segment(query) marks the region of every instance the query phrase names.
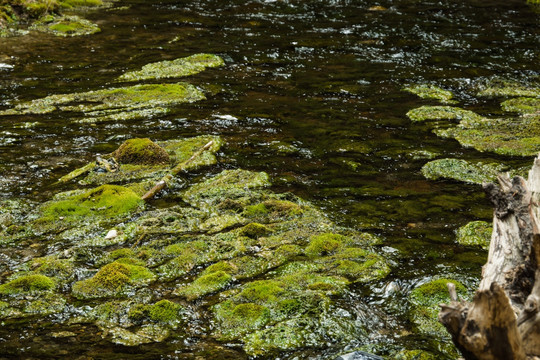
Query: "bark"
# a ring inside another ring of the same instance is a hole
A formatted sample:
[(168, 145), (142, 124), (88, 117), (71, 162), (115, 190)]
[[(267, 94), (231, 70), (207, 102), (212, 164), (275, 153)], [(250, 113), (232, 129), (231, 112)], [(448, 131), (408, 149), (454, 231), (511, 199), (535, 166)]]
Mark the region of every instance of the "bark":
[(540, 157), (535, 160), (527, 181), (520, 177), (516, 177), (510, 180), (507, 175), (499, 175), (499, 186), (485, 183), (484, 188), (494, 207), (493, 230), (487, 263), (483, 267), (481, 282), (472, 303), (453, 301), (447, 305), (441, 305), (440, 320), (452, 336), (453, 341), (466, 360), (513, 360), (540, 359), (540, 268), (538, 262), (540, 257)]

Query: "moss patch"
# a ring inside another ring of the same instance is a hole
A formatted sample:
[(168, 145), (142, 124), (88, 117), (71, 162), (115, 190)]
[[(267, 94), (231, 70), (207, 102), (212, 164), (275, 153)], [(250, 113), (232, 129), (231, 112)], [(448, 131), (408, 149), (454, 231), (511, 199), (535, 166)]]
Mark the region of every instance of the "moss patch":
[(101, 268), (92, 278), (77, 282), (73, 286), (73, 295), (80, 299), (89, 298), (98, 298), (116, 296), (125, 296), (125, 292), (129, 286), (151, 281), (155, 278), (154, 274), (144, 267), (123, 262), (117, 260)]
[(415, 122), (419, 122), (429, 120), (463, 120), (467, 121), (474, 120), (478, 120), (482, 118), (481, 116), (471, 111), (462, 109), (457, 107), (447, 106), (421, 106), (423, 107), (416, 108), (409, 111), (407, 115), (411, 120)]
[(464, 285), (455, 280), (442, 278), (428, 282), (414, 289), (409, 296), (410, 306), (409, 318), (417, 326), (417, 330), (425, 334), (430, 334), (442, 337), (448, 338), (449, 336), (443, 326), (438, 321), (439, 304), (450, 302), (447, 286), (449, 282), (454, 283), (459, 296), (462, 298), (467, 298), (467, 291)]
[(147, 84), (116, 88), (99, 90), (80, 93), (53, 95), (44, 98), (21, 103), (10, 109), (0, 112), (1, 115), (42, 114), (58, 111), (64, 111), (78, 113), (86, 118), (81, 122), (98, 122), (102, 121), (135, 119), (168, 112), (169, 108), (179, 104), (193, 102), (205, 99), (204, 95), (192, 85), (185, 83), (175, 83), (171, 84)]
[(453, 96), (452, 92), (443, 89), (434, 85), (426, 84), (415, 85), (406, 87), (402, 90), (415, 94), (424, 99), (431, 99), (438, 100), (443, 103), (449, 104), (456, 102), (452, 100)]
[(56, 221), (61, 220), (66, 222), (83, 219), (82, 218), (99, 216), (108, 218), (129, 213), (139, 208), (142, 204), (141, 198), (132, 191), (124, 187), (113, 185), (103, 185), (99, 187), (61, 201), (50, 203), (43, 208), (43, 214), (42, 221)]
[(492, 225), (484, 221), (473, 221), (461, 227), (457, 230), (456, 237), (457, 242), (462, 245), (469, 246), (479, 246), (487, 250), (489, 247), (492, 231)]
[(484, 84), (480, 85), (480, 89), (477, 94), (477, 96), (482, 97), (510, 97), (508, 96), (540, 97), (540, 87), (532, 85), (528, 85), (524, 84), (514, 81), (496, 78), (491, 80)]
[(26, 275), (19, 277), (4, 284), (0, 286), (0, 294), (11, 295), (49, 291), (55, 288), (55, 281), (49, 277), (42, 275), (36, 274), (34, 275)]
[(232, 276), (227, 273), (223, 271), (218, 271), (206, 274), (199, 277), (189, 285), (185, 287), (175, 290), (174, 294), (177, 295), (184, 296), (189, 300), (193, 300), (204, 295), (220, 290), (227, 286), (232, 280)]
[(141, 70), (126, 73), (119, 77), (119, 81), (137, 81), (149, 79), (158, 79), (165, 78), (182, 77), (196, 74), (203, 71), (207, 68), (222, 66), (224, 63), (223, 59), (218, 56), (210, 54), (197, 54), (182, 58), (181, 58), (170, 61), (163, 61), (145, 65)]
[(422, 174), (429, 179), (436, 180), (441, 178), (452, 179), (460, 181), (478, 184), (482, 184), (484, 182), (492, 182), (496, 180), (498, 174), (504, 171), (505, 167), (499, 164), (485, 164), (480, 162), (476, 163), (472, 163), (461, 159), (453, 159), (440, 159), (429, 162), (422, 167)]
[(137, 138), (135, 139), (130, 139), (126, 141), (115, 151), (112, 154), (118, 162), (125, 164), (145, 164), (149, 165), (158, 164), (169, 164), (169, 154), (164, 149), (147, 138)]
[(507, 100), (501, 103), (501, 106), (504, 111), (521, 113), (522, 114), (533, 113), (540, 112), (540, 98), (520, 97), (519, 98), (515, 98)]
[(74, 15), (62, 16), (51, 18), (46, 18), (41, 21), (35, 22), (31, 27), (32, 30), (51, 33), (57, 36), (66, 37), (88, 35), (93, 34), (101, 31), (101, 29), (95, 24), (87, 20)]

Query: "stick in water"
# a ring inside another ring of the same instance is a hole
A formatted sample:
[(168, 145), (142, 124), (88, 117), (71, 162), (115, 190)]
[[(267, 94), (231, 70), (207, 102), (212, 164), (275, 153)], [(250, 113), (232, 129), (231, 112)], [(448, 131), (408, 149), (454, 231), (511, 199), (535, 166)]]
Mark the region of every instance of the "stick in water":
[(158, 194), (166, 187), (168, 182), (188, 165), (205, 151), (209, 149), (213, 145), (214, 141), (210, 141), (196, 152), (187, 160), (179, 164), (171, 170), (169, 174), (166, 175), (158, 182), (145, 194), (141, 197), (145, 201), (149, 201)]

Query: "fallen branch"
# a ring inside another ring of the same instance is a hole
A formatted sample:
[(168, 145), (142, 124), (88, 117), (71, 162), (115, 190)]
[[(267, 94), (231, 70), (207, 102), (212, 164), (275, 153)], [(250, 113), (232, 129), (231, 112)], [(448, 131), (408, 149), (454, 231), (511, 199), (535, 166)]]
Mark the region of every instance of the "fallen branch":
[(449, 305), (441, 305), (439, 319), (451, 334), (453, 341), (466, 360), (515, 360), (538, 359), (540, 354), (540, 226), (540, 158), (536, 158), (527, 181), (520, 177), (515, 177), (511, 180), (506, 176), (499, 176), (499, 186), (492, 184), (485, 184), (484, 189), (495, 207), (493, 222), (493, 230), (487, 263), (483, 267), (481, 282), (472, 303), (458, 302), (454, 297)]
[(205, 151), (209, 149), (213, 144), (213, 140), (202, 147), (196, 152), (187, 160), (179, 164), (175, 167), (166, 175), (159, 181), (145, 194), (142, 197), (143, 200), (148, 202), (158, 194), (165, 188), (172, 179), (172, 178), (185, 169), (185, 168)]

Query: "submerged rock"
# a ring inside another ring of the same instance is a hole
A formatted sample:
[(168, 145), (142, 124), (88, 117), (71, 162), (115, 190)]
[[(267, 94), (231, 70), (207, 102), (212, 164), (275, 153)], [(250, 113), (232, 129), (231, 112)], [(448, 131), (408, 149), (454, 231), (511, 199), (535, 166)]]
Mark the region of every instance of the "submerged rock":
[(540, 88), (539, 86), (523, 84), (515, 81), (496, 78), (490, 80), (483, 84), (479, 85), (480, 89), (477, 93), (477, 96), (482, 97), (512, 97), (516, 96), (529, 97), (540, 97)]
[(462, 109), (458, 107), (446, 106), (423, 106), (411, 110), (406, 114), (411, 120), (415, 122), (419, 122), (429, 120), (463, 120), (468, 121), (477, 120), (482, 118), (481, 116), (471, 111)]
[(62, 111), (78, 113), (85, 118), (80, 122), (93, 122), (134, 119), (167, 113), (171, 107), (183, 103), (188, 103), (206, 99), (204, 95), (192, 85), (185, 83), (174, 83), (170, 84), (149, 84), (99, 90), (80, 93), (53, 95), (44, 98), (21, 103), (10, 109), (0, 112), (0, 116), (10, 115), (41, 114), (51, 113), (57, 111)]
[(436, 180), (442, 178), (452, 179), (460, 181), (478, 184), (481, 184), (485, 182), (492, 182), (497, 179), (497, 175), (506, 169), (504, 165), (498, 164), (487, 164), (480, 162), (474, 163), (461, 159), (445, 158), (447, 159), (440, 159), (429, 162), (424, 165), (421, 170), (423, 175), (429, 179)]
[(473, 221), (459, 228), (456, 233), (456, 239), (459, 244), (467, 246), (479, 246), (486, 250), (489, 249), (489, 246), (492, 233), (492, 225), (484, 221)]
[(446, 104), (451, 104), (457, 101), (452, 100), (453, 96), (452, 92), (443, 89), (434, 85), (426, 84), (417, 84), (419, 85), (414, 85), (403, 88), (403, 90), (414, 94), (424, 99), (434, 99)]
[(94, 34), (102, 30), (95, 24), (87, 20), (74, 15), (54, 16), (50, 15), (42, 18), (34, 23), (29, 29), (33, 30), (50, 33), (57, 36), (68, 37)]
[(124, 81), (137, 81), (150, 79), (173, 78), (182, 77), (196, 74), (201, 72), (208, 68), (223, 66), (224, 62), (222, 58), (218, 56), (210, 54), (196, 54), (183, 58), (181, 58), (170, 61), (163, 61), (145, 65), (141, 70), (137, 71), (128, 72), (120, 76), (117, 80)]

